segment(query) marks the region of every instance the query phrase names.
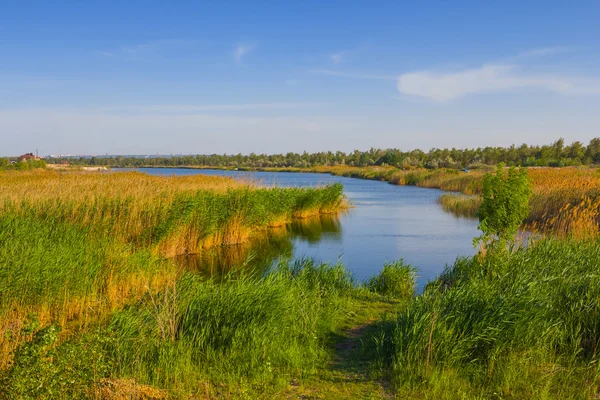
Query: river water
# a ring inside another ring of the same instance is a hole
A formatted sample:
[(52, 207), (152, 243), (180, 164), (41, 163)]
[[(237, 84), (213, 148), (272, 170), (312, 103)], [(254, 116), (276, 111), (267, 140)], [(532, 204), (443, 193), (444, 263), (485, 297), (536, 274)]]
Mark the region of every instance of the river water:
[(239, 172), (235, 171), (145, 168), (139, 170), (152, 175), (189, 175), (196, 174), (217, 175), (256, 180), (268, 185), (308, 187), (338, 182), (344, 185), (344, 192), (354, 207), (349, 212), (336, 217), (328, 216), (295, 222), (282, 230), (273, 230), (267, 237), (248, 245), (215, 249), (198, 256), (180, 259), (191, 268), (214, 274), (238, 264), (265, 267), (284, 257), (311, 257), (317, 260), (335, 263), (339, 260), (351, 271), (358, 280), (364, 280), (380, 271), (384, 263), (402, 259), (418, 269), (417, 285), (419, 289), (442, 272), (445, 266), (454, 262), (457, 257), (474, 255), (475, 251), (472, 244), (473, 237), (478, 236), (476, 220), (456, 217), (443, 211), (436, 201), (442, 190), (392, 185), (384, 182), (332, 176), (324, 174), (305, 173)]

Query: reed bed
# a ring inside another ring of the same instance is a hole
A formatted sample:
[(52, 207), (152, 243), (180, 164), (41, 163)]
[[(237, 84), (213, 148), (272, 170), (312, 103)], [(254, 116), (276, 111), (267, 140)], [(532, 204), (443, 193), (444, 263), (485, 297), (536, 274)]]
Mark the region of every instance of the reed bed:
[(405, 311), (401, 312), (396, 322), (382, 333), (386, 338), (381, 345), (382, 362), (388, 366), (398, 397), (447, 399), (462, 398), (596, 399), (600, 383), (598, 365), (600, 334), (600, 274), (598, 261), (600, 246), (599, 240), (585, 241), (546, 239), (510, 254), (485, 256), (459, 260), (426, 289)]
[(110, 233), (111, 237), (139, 247), (152, 248), (159, 254), (168, 256), (197, 252), (203, 248), (218, 245), (236, 244), (246, 241), (255, 232), (271, 227), (284, 225), (293, 219), (328, 213), (334, 213), (346, 206), (341, 185), (332, 185), (321, 188), (263, 188), (226, 178), (199, 175), (183, 177), (158, 177), (137, 173), (64, 173), (48, 171), (29, 173), (4, 173), (0, 175), (0, 195), (4, 199), (0, 206), (0, 213), (27, 216), (33, 215), (40, 219), (89, 227), (92, 234), (103, 236)]
[(114, 241), (109, 237), (91, 239), (87, 230), (64, 223), (53, 223), (29, 217), (13, 216), (0, 216), (0, 370), (11, 361), (10, 353), (27, 335), (23, 336), (21, 328), (29, 315), (35, 314), (40, 324), (45, 325), (55, 322), (63, 328), (66, 335), (79, 331), (96, 322), (105, 315), (142, 296), (150, 290), (157, 290), (166, 281), (178, 275), (178, 269), (168, 260), (160, 259), (144, 249), (132, 251), (128, 246)]
[(458, 216), (467, 217), (472, 217), (476, 216), (481, 204), (481, 198), (478, 196), (471, 196), (459, 194), (443, 194), (436, 200), (444, 210)]
[(82, 173), (47, 171), (8, 172), (0, 172), (0, 308), (0, 369), (10, 364), (12, 350), (28, 337), (20, 332), (28, 314), (36, 314), (41, 325), (56, 322), (62, 329), (65, 337), (98, 322), (114, 311), (148, 294), (163, 290), (165, 284), (181, 276), (182, 270), (165, 257), (201, 252), (207, 248), (240, 243), (266, 234), (270, 228), (313, 215), (332, 213), (345, 206), (342, 185), (302, 189), (262, 188), (251, 182), (240, 182), (227, 178), (203, 176), (175, 177), (155, 177), (139, 173)]
[[(600, 235), (600, 170), (587, 168), (572, 168), (528, 168), (528, 174), (533, 183), (533, 192), (530, 202), (531, 211), (525, 222), (525, 228), (532, 231), (548, 232), (561, 236), (573, 236), (581, 239)], [(481, 201), (478, 197), (453, 194), (444, 194), (437, 200), (445, 210), (461, 216), (476, 216)]]

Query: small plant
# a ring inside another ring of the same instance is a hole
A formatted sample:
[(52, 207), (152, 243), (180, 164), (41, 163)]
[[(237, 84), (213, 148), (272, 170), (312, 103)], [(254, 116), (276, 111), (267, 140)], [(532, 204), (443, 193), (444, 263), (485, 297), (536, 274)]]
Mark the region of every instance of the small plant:
[(98, 333), (92, 334), (87, 334), (75, 341), (59, 344), (60, 327), (54, 324), (39, 329), (39, 321), (34, 317), (29, 320), (22, 330), (23, 335), (32, 335), (31, 340), (20, 344), (15, 350), (13, 360), (9, 368), (0, 374), (0, 398), (15, 399), (45, 399), (68, 398), (87, 398), (86, 393), (97, 380), (108, 377), (114, 366), (114, 362), (108, 351), (111, 338)]
[(413, 296), (415, 287), (415, 274), (416, 270), (412, 266), (404, 264), (401, 260), (393, 263), (386, 263), (381, 271), (378, 275), (371, 277), (367, 285), (369, 290), (384, 296), (397, 299), (405, 299)]

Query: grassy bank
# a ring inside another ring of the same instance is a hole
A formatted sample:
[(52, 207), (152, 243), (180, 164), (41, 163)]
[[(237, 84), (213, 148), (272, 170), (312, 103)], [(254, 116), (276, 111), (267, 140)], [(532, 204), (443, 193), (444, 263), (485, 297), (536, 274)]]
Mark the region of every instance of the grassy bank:
[(58, 325), (39, 326), (32, 320), (23, 328), (29, 339), (16, 348), (14, 363), (0, 372), (4, 398), (141, 398), (145, 399), (214, 398), (392, 398), (423, 399), (595, 399), (600, 386), (600, 377), (597, 363), (600, 338), (600, 277), (597, 270), (600, 242), (548, 239), (512, 253), (488, 254), (458, 261), (414, 298), (414, 274), (411, 268), (400, 264), (389, 265), (364, 285), (356, 283), (342, 265), (319, 265), (310, 260), (282, 263), (269, 274), (257, 275), (234, 271), (224, 277), (205, 279), (188, 272), (165, 281), (160, 290), (145, 293), (136, 301), (114, 311), (107, 317), (61, 339)]
[[(382, 309), (389, 309), (408, 300), (414, 293), (414, 276), (410, 268), (399, 264), (390, 266), (367, 287), (356, 283), (342, 265), (317, 264), (310, 260), (280, 263), (271, 273), (261, 276), (233, 272), (218, 281), (187, 273), (165, 284), (161, 291), (147, 294), (124, 309), (116, 311), (107, 319), (61, 342), (59, 326), (55, 324), (40, 328), (33, 320), (24, 329), (32, 338), (16, 348), (13, 363), (0, 373), (0, 396), (7, 398), (135, 398), (157, 399), (178, 398), (260, 398), (287, 397), (311, 387), (319, 389), (326, 385), (329, 391), (335, 386), (321, 381), (333, 355), (331, 348), (338, 335), (350, 326), (367, 322)], [(373, 386), (369, 382), (337, 393), (350, 394)]]
[(510, 255), (493, 255), (460, 260), (426, 288), (398, 318), (384, 330), (380, 361), (384, 363), (400, 398), (447, 399), (465, 398), (566, 399), (596, 399), (600, 383), (600, 377), (597, 365), (600, 339), (600, 276), (598, 272), (600, 245), (599, 241), (545, 240)]
[(87, 329), (115, 311), (152, 293), (157, 293), (184, 272), (169, 256), (201, 252), (224, 245), (237, 244), (266, 235), (272, 227), (285, 225), (297, 218), (336, 212), (345, 206), (341, 184), (312, 189), (261, 188), (250, 182), (239, 182), (226, 178), (201, 176), (185, 177), (154, 177), (139, 173), (63, 173), (51, 171), (0, 172), (0, 327), (0, 368), (6, 367), (12, 358), (11, 353), (28, 336), (21, 331), (28, 314), (35, 314), (42, 326), (55, 322), (62, 328), (64, 337)]
[(255, 232), (274, 226), (281, 226), (296, 218), (336, 212), (345, 206), (341, 184), (320, 188), (261, 188), (251, 183), (242, 183), (228, 178), (203, 176), (177, 177), (156, 177), (138, 173), (115, 173), (105, 174), (65, 173), (44, 171), (36, 173), (6, 173), (2, 175), (0, 214), (9, 215), (34, 216), (39, 219), (85, 227), (93, 234), (104, 235), (109, 231), (112, 238), (141, 247), (153, 249), (162, 255), (172, 255), (195, 252), (204, 247), (245, 242)]

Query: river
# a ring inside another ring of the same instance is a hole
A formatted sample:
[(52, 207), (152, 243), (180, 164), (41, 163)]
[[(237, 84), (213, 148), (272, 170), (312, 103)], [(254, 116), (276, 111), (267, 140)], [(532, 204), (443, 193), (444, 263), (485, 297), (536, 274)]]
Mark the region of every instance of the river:
[(380, 271), (384, 263), (402, 259), (418, 269), (417, 285), (419, 289), (442, 272), (445, 266), (454, 262), (457, 257), (474, 255), (475, 251), (472, 244), (473, 237), (478, 236), (476, 220), (456, 217), (443, 211), (436, 201), (442, 191), (435, 189), (392, 185), (385, 182), (339, 177), (324, 174), (276, 172), (245, 172), (213, 170), (145, 168), (139, 170), (152, 175), (187, 175), (196, 174), (217, 175), (257, 180), (267, 185), (308, 187), (337, 182), (343, 184), (345, 193), (354, 207), (348, 212), (336, 217), (325, 217), (295, 222), (281, 232), (276, 230), (265, 240), (237, 248), (216, 249), (203, 255), (182, 260), (192, 268), (216, 273), (235, 264), (245, 263), (257, 266), (266, 266), (283, 257), (311, 257), (317, 260), (335, 263), (339, 260), (349, 269), (358, 280), (364, 280)]

